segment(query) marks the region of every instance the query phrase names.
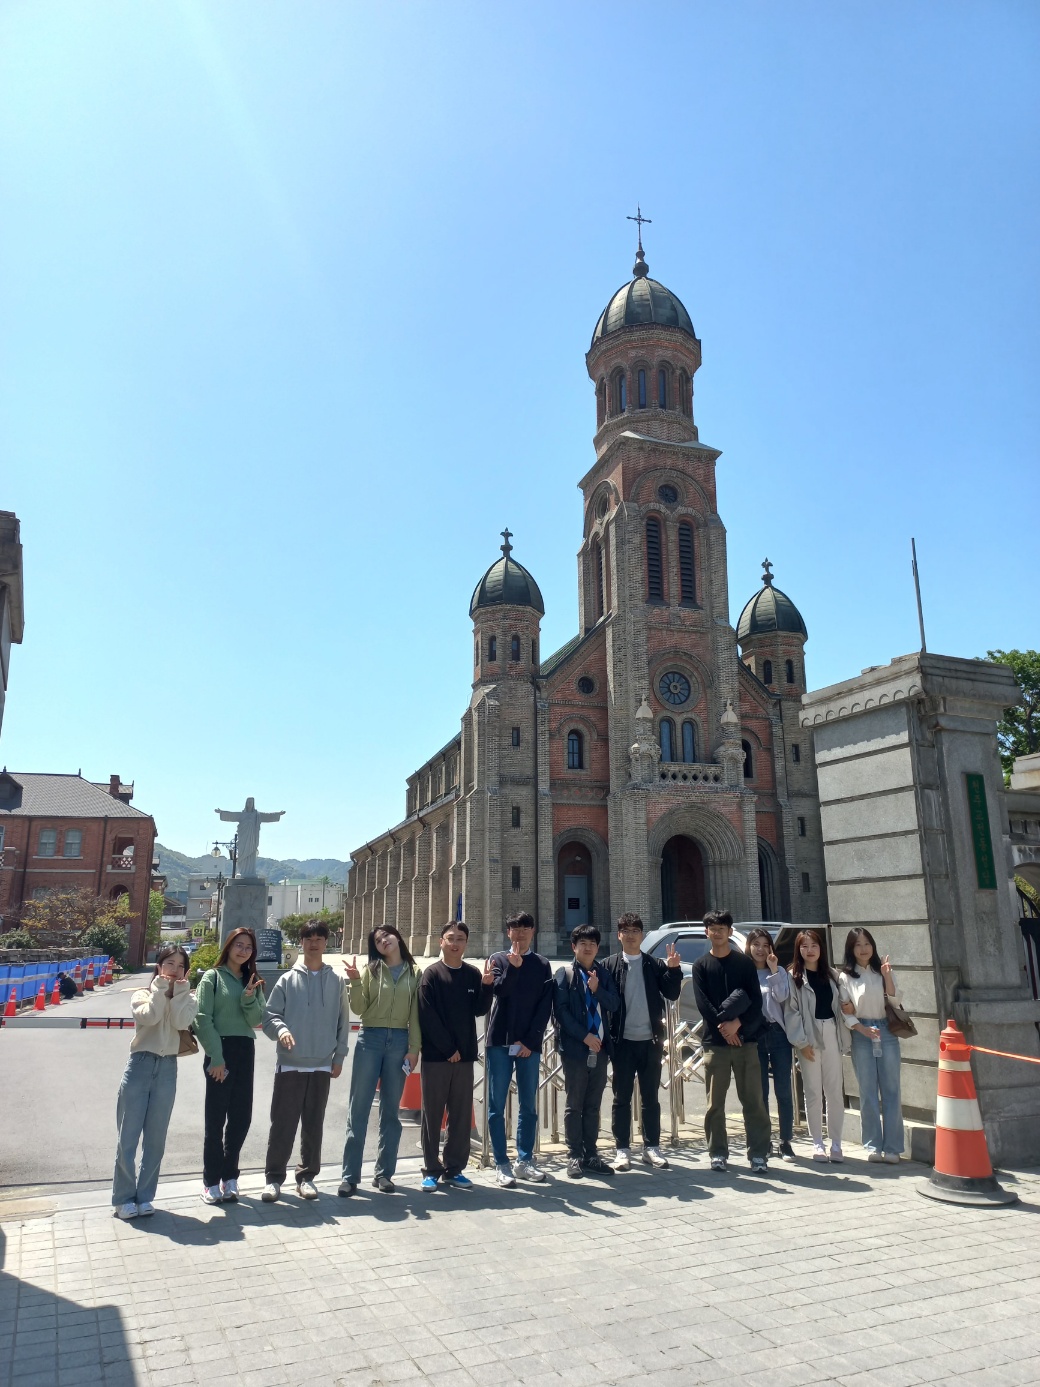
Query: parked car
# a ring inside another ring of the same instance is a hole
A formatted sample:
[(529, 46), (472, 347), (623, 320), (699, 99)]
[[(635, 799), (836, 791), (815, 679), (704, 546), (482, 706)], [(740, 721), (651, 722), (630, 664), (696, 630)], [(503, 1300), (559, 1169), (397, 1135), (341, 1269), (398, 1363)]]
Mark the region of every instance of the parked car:
[[(693, 963), (709, 951), (710, 946), (703, 923), (682, 921), (665, 924), (645, 935), (642, 947), (644, 951), (656, 958), (664, 959), (669, 945), (673, 944), (679, 953), (684, 979), (690, 979)], [(768, 921), (764, 922), (734, 922), (732, 947), (744, 952), (747, 935), (754, 928), (765, 928), (775, 941), (774, 946), (781, 966), (786, 966), (791, 960), (794, 938), (799, 928), (783, 922)], [(690, 986), (684, 986), (680, 998), (680, 1016), (693, 1025), (700, 1019)]]

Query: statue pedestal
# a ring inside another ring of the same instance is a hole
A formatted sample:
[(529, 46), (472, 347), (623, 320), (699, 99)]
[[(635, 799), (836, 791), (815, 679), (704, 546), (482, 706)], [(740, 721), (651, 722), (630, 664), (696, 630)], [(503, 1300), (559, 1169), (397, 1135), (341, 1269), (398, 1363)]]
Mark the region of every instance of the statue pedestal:
[(220, 942), (222, 946), (231, 931), (240, 927), (251, 928), (256, 934), (267, 926), (267, 884), (264, 879), (256, 878), (237, 877), (228, 882), (224, 890), (220, 930)]

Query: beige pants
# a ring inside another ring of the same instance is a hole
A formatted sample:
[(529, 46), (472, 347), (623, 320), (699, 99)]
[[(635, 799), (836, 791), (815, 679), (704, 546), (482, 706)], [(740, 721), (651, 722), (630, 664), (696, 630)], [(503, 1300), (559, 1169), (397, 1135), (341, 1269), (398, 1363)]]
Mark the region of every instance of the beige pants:
[(814, 1144), (823, 1144), (823, 1124), (824, 1100), (826, 1100), (827, 1128), (831, 1143), (840, 1146), (842, 1136), (844, 1112), (842, 1061), (835, 1019), (825, 1019), (816, 1023), (823, 1036), (824, 1047), (814, 1046), (815, 1059), (809, 1062), (800, 1051), (796, 1051), (797, 1061), (802, 1077), (808, 1127)]

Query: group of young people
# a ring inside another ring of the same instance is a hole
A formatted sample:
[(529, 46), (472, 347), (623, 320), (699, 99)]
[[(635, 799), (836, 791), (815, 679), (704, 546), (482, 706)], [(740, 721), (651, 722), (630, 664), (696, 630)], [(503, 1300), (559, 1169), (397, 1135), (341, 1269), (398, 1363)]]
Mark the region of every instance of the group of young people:
[[(378, 925), (369, 935), (367, 964), (348, 963), (345, 979), (324, 961), (329, 928), (315, 919), (300, 931), (300, 956), (264, 996), (252, 930), (234, 930), (192, 995), (185, 950), (174, 944), (160, 949), (151, 985), (132, 994), (135, 1035), (117, 1099), (118, 1140), (112, 1199), (117, 1218), (151, 1215), (176, 1089), (178, 1057), (203, 1049), (206, 1078), (202, 1199), (210, 1205), (239, 1199), (240, 1153), (252, 1121), (255, 1033), (259, 1027), (277, 1048), (262, 1201), (279, 1200), (298, 1132), (301, 1146), (293, 1177), (299, 1197), (316, 1200), (328, 1092), (346, 1062), (352, 1012), (361, 1021), (352, 1066), (339, 1196), (351, 1197), (359, 1188), (368, 1124), (378, 1090), (379, 1122), (373, 1187), (392, 1193), (402, 1130), (399, 1112), (404, 1085), (420, 1057), (422, 1189), (467, 1188), (479, 1016), (486, 1016), (487, 1121), (499, 1187), (547, 1178), (535, 1156), (540, 1058), (546, 1029), (553, 1023), (565, 1083), (566, 1176), (609, 1175), (632, 1168), (633, 1091), (639, 1085), (644, 1165), (668, 1167), (660, 1145), (660, 1097), (668, 1003), (677, 999), (684, 981), (679, 953), (670, 945), (662, 960), (642, 952), (643, 923), (629, 913), (618, 920), (619, 950), (600, 961), (601, 931), (586, 924), (571, 931), (572, 962), (556, 970), (534, 949), (535, 921), (523, 911), (506, 922), (510, 949), (494, 953), (480, 970), (464, 960), (470, 931), (461, 920), (442, 927), (439, 960), (421, 971), (395, 927)], [(704, 918), (711, 951), (693, 965), (693, 990), (702, 1019), (707, 1098), (705, 1126), (712, 1169), (725, 1171), (729, 1154), (724, 1102), (733, 1076), (742, 1108), (752, 1171), (765, 1171), (770, 1153), (793, 1160), (792, 1061), (800, 1066), (814, 1159), (841, 1161), (842, 1054), (851, 1040), (868, 1159), (897, 1162), (903, 1146), (899, 1093), (899, 1044), (885, 1022), (885, 995), (899, 1002), (891, 969), (866, 930), (851, 930), (840, 972), (829, 969), (819, 931), (799, 932), (790, 970), (780, 970), (768, 932), (752, 930), (745, 954), (731, 947), (732, 917), (715, 911)], [(599, 1154), (600, 1114), (608, 1076), (612, 1081), (613, 1161)], [(517, 1091), (516, 1161), (509, 1158), (505, 1115), (512, 1083)], [(770, 1077), (776, 1093), (779, 1141), (774, 1144), (768, 1109)], [(830, 1151), (822, 1139), (825, 1104)]]

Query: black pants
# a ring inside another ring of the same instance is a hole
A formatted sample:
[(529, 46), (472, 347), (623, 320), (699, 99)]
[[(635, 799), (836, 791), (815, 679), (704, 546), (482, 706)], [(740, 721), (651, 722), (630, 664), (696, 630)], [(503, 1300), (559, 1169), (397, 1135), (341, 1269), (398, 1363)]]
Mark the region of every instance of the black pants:
[(300, 1073), (285, 1069), (275, 1074), (271, 1107), (271, 1126), (265, 1164), (265, 1177), (268, 1182), (282, 1184), (286, 1177), (287, 1167), (301, 1122), (300, 1160), (295, 1169), (296, 1182), (315, 1179), (320, 1171), (324, 1120), (332, 1075), (328, 1072)]
[(203, 1179), (207, 1187), (239, 1176), (239, 1156), (251, 1124), (253, 1097), (254, 1054), (255, 1042), (251, 1037), (220, 1037), (227, 1074), (221, 1083), (208, 1078), (210, 1063), (208, 1055), (203, 1062), (207, 1077), (205, 1103), (205, 1129), (203, 1159)]
[(631, 1144), (632, 1112), (632, 1097), (636, 1078), (638, 1077), (642, 1109), (643, 1140), (646, 1146), (658, 1146), (660, 1142), (660, 1083), (664, 1049), (653, 1040), (629, 1041), (623, 1039), (615, 1043), (613, 1057), (613, 1085), (612, 1130), (616, 1146), (620, 1148), (629, 1148)]
[(605, 1047), (598, 1052), (596, 1068), (590, 1069), (586, 1056), (562, 1056), (565, 1084), (565, 1103), (564, 1126), (568, 1157), (572, 1159), (587, 1160), (597, 1155), (597, 1145), (600, 1128), (602, 1099), (607, 1079), (608, 1059)]
[[(434, 1062), (423, 1060), (420, 1069), (422, 1102), (421, 1135), (424, 1175), (438, 1178), (443, 1175), (453, 1176), (462, 1172), (469, 1161), (473, 1105), (474, 1062)], [(445, 1111), (447, 1111), (447, 1131), (442, 1158), (440, 1152), (440, 1132)]]

